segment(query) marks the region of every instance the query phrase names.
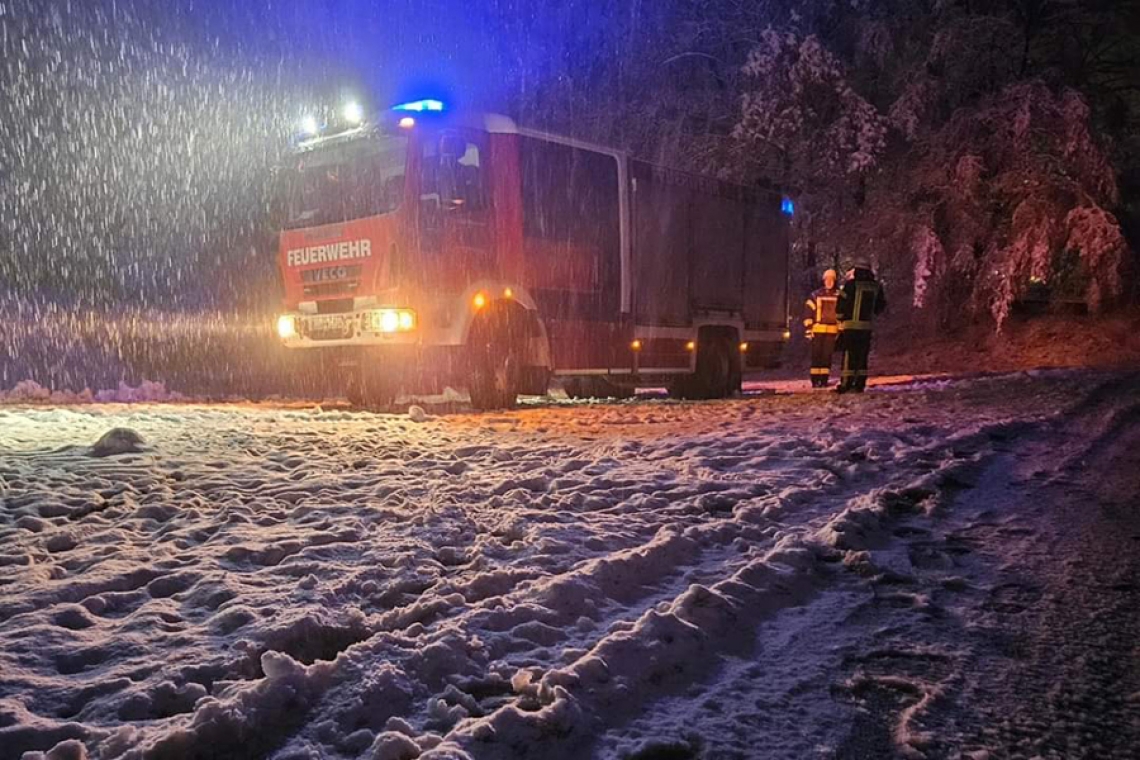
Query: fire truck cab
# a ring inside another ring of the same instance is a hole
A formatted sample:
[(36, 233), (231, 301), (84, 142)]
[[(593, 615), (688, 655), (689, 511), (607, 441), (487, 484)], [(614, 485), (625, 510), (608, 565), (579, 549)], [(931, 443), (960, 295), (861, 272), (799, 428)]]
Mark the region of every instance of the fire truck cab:
[(616, 150), (525, 129), (504, 116), (450, 111), (438, 100), (402, 104), (371, 118), (320, 131), (313, 122), (280, 173), (286, 221), (280, 235), (279, 260), (286, 295), (276, 328), (285, 347), (312, 352), (345, 378), (350, 401), (366, 405), (391, 403), (399, 392), (434, 392), (447, 385), (466, 386), (476, 409), (510, 407), (520, 394), (545, 394), (552, 376), (562, 377), (570, 395), (625, 395), (639, 385), (664, 384), (681, 397), (724, 397), (739, 390), (743, 371), (772, 363), (787, 337), (788, 220), (786, 203), (774, 189), (740, 186), (640, 162)]

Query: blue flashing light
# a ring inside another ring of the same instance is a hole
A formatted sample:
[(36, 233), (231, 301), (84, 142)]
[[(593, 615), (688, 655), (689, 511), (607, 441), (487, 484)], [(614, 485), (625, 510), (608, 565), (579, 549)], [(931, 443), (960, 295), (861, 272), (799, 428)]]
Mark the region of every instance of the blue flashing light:
[(432, 99), (425, 99), (400, 104), (393, 107), (392, 110), (397, 111), (426, 112), (442, 112), (445, 107), (443, 101)]
[(795, 212), (795, 202), (790, 198), (785, 196), (782, 200), (781, 205), (781, 212), (788, 216), (794, 216)]

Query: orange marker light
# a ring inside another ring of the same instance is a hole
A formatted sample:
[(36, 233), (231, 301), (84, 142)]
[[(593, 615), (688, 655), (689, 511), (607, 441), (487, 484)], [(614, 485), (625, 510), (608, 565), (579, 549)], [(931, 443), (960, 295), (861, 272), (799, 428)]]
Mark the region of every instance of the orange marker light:
[(513, 298), (513, 290), (508, 286), (504, 291), (504, 298), (509, 299)]
[(747, 352), (750, 345), (746, 342), (741, 342), (739, 348), (741, 352)]
[(695, 350), (696, 346), (696, 342), (694, 341), (689, 341), (686, 345), (686, 350), (691, 351)]
[(474, 296), (473, 301), (473, 305), (475, 309), (481, 309), (485, 306), (487, 302), (485, 294), (479, 292)]
[(633, 351), (640, 351), (642, 348), (642, 341), (636, 339), (631, 342), (630, 346)]

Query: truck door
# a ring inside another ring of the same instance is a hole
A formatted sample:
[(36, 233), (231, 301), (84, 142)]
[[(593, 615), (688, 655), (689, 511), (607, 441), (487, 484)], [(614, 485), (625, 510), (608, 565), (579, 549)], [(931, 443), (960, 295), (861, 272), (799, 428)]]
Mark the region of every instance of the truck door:
[(621, 248), (618, 159), (613, 155), (530, 136), (520, 138), (519, 159), (522, 197), (523, 251), (527, 283), (535, 297), (548, 330), (556, 371), (629, 369), (628, 352), (623, 363), (618, 348), (626, 343), (620, 313), (620, 256)]
[(457, 129), (442, 131), (422, 143), (420, 161), (419, 203), (420, 247), (425, 265), (425, 282), (451, 290), (458, 290), (493, 271), (494, 264), (489, 196), (485, 168), (487, 153), (487, 135), (476, 130)]

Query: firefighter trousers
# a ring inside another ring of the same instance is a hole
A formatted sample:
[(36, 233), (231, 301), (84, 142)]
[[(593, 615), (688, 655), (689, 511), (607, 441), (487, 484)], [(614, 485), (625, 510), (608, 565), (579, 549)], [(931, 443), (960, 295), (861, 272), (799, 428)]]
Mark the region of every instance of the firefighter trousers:
[(865, 389), (868, 373), (868, 366), (872, 334), (870, 330), (845, 330), (842, 335), (843, 360), (839, 390), (861, 392)]
[(814, 333), (811, 340), (811, 365), (810, 374), (813, 387), (827, 387), (833, 355), (836, 344), (837, 334)]

